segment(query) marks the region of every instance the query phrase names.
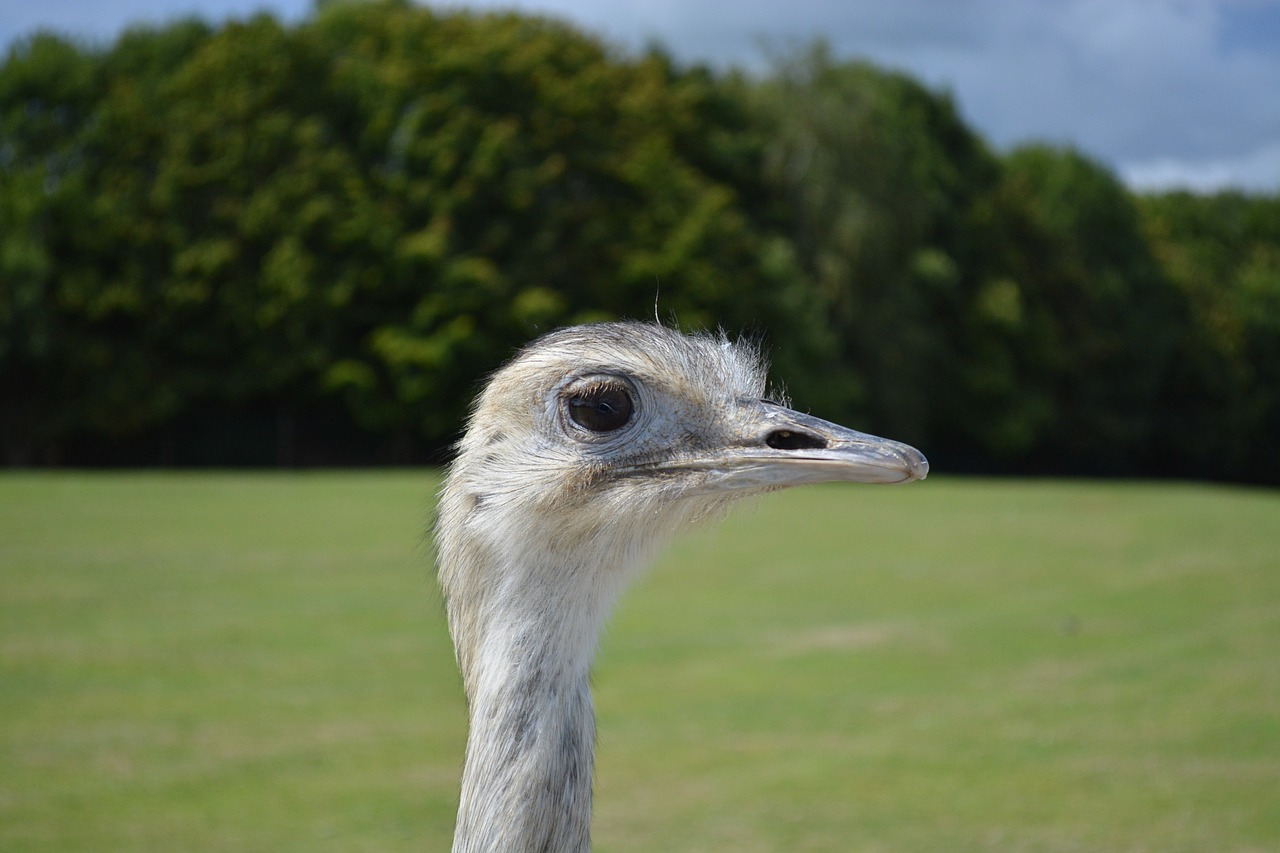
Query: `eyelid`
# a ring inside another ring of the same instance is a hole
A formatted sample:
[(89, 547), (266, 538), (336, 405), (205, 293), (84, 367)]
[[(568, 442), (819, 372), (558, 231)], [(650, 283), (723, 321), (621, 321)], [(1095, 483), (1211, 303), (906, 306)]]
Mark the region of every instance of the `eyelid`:
[(593, 381), (573, 391), (571, 396), (584, 396), (609, 390), (621, 390), (625, 392), (628, 390), (625, 386), (619, 383), (611, 382), (607, 381)]

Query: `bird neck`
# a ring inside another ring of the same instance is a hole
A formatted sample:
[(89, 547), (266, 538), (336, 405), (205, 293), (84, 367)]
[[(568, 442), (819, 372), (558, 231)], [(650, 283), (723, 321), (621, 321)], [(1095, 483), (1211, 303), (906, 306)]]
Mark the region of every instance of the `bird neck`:
[[(465, 515), (466, 501), (462, 489), (445, 489), (438, 538), (439, 575), (468, 703), (470, 723), (453, 853), (532, 853), (538, 851), (585, 853), (589, 847), (594, 728), (588, 676), (602, 626), (618, 593), (697, 506), (675, 501), (640, 513), (632, 507), (632, 519), (643, 517), (646, 523), (609, 523), (603, 511), (595, 523), (572, 528), (552, 516), (505, 524), (499, 513), (516, 509), (494, 501), (488, 515)], [(520, 530), (518, 537), (500, 535), (506, 530)]]
[(583, 583), (584, 566), (535, 564), (507, 565), (492, 573), (481, 594), (462, 608), (470, 617), (453, 624), (471, 717), (453, 853), (531, 853), (537, 851), (584, 853), (589, 850), (595, 724), (589, 688), (590, 666), (601, 627), (614, 596), (599, 581)]
[(491, 660), (480, 660), (469, 699), (470, 725), (453, 853), (532, 853), (539, 850), (584, 853), (589, 850), (593, 766), (594, 720), (586, 671), (574, 672), (551, 664), (550, 658), (536, 650), (536, 637), (514, 635), (500, 655), (496, 647)]

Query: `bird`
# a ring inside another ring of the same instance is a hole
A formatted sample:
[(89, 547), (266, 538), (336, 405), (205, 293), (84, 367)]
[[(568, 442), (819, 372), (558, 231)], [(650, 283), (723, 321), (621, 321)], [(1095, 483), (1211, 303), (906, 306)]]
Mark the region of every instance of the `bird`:
[(607, 614), (627, 584), (675, 534), (702, 519), (714, 518), (740, 497), (803, 484), (838, 481), (890, 484), (919, 480), (928, 475), (928, 460), (914, 447), (850, 429), (789, 408), (784, 397), (768, 392), (766, 363), (759, 342), (705, 331), (690, 334), (650, 322), (620, 321), (558, 328), (526, 345), (491, 376), (478, 395), (439, 493), (435, 526), (436, 568), (470, 717), (452, 853), (585, 853), (589, 850), (595, 727), (589, 684), (591, 664)]

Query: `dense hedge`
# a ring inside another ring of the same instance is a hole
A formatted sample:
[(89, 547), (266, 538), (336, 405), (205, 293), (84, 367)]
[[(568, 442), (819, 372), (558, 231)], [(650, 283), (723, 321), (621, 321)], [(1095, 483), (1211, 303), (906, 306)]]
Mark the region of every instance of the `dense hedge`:
[[(682, 325), (762, 331), (795, 398), (821, 413), (919, 444), (940, 464), (979, 470), (1178, 474), (1280, 482), (1280, 281), (1280, 200), (1237, 196), (1133, 198), (1105, 169), (1074, 152), (1034, 146), (998, 157), (964, 123), (949, 100), (902, 76), (814, 52), (789, 59), (761, 80), (679, 67), (659, 52), (626, 56), (558, 22), (512, 15), (449, 14), (392, 2), (324, 5), (309, 21), (288, 28), (266, 15), (216, 28), (194, 21), (131, 31), (101, 50), (40, 34), (13, 45), (0, 71), (0, 442), (10, 465), (86, 461), (366, 461), (404, 457), (451, 441), (478, 379), (528, 338), (554, 326), (598, 318), (659, 314)], [(253, 452), (217, 451), (219, 426), (239, 423)]]

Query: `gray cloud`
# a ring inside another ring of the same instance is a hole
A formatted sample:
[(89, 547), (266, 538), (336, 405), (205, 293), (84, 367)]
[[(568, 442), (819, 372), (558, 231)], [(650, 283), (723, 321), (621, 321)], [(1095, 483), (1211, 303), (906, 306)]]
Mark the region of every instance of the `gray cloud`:
[(15, 39), (39, 29), (56, 31), (93, 42), (105, 42), (115, 38), (125, 27), (135, 23), (162, 24), (171, 20), (194, 15), (213, 21), (246, 17), (263, 8), (280, 17), (290, 20), (301, 19), (312, 6), (311, 0), (43, 0), (0, 0), (0, 45), (7, 45)]
[[(732, 0), (676, 1), (520, 0), (519, 7), (545, 11), (579, 21), (615, 40), (633, 46), (656, 37), (682, 59), (751, 66), (762, 63), (761, 41), (779, 44), (823, 37), (839, 55), (864, 57), (913, 73), (931, 86), (951, 92), (970, 121), (998, 147), (1039, 139), (1078, 146), (1144, 187), (1184, 184), (1198, 188), (1235, 184), (1255, 189), (1280, 189), (1280, 166), (1269, 153), (1280, 139), (1280, 2), (1272, 0), (1061, 0), (1052, 3), (1021, 0), (899, 0), (889, 3), (854, 0), (793, 0), (788, 3)], [(509, 3), (475, 0), (471, 5), (503, 6)]]
[[(998, 147), (1039, 139), (1076, 146), (1110, 165), (1133, 185), (1151, 188), (1178, 185), (1207, 189), (1230, 185), (1266, 190), (1280, 190), (1280, 4), (1275, 0), (906, 0), (581, 0), (471, 0), (460, 5), (490, 8), (513, 7), (565, 17), (628, 48), (659, 40), (682, 60), (760, 68), (766, 61), (762, 43), (779, 47), (824, 37), (840, 57), (864, 57), (914, 74), (929, 85), (950, 92), (973, 125)], [(193, 9), (215, 20), (266, 5), (290, 20), (304, 15), (309, 0), (126, 0), (107, 4), (90, 0), (51, 0), (41, 3), (0, 0), (0, 40), (43, 24), (109, 39), (129, 19), (163, 20)]]

